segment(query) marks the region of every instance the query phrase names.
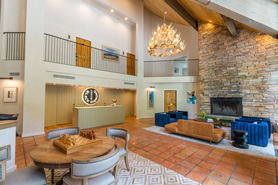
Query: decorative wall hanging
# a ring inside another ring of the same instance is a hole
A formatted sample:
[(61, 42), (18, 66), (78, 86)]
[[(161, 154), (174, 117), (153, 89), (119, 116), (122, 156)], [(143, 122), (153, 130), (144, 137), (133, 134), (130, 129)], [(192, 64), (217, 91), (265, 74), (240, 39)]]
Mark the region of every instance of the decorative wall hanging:
[(195, 104), (196, 102), (196, 98), (195, 91), (187, 91), (187, 103), (190, 103)]
[(175, 67), (174, 70), (175, 73), (179, 73), (179, 68), (177, 67)]
[(147, 93), (147, 99), (148, 97), (147, 102), (147, 108), (150, 109), (154, 109), (154, 91), (152, 90), (148, 90)]
[(97, 102), (99, 99), (99, 94), (97, 90), (92, 88), (88, 88), (84, 90), (82, 94), (82, 99), (84, 102), (85, 103), (89, 105), (93, 105), (93, 104), (97, 103)]
[(108, 46), (102, 45), (102, 60), (105, 60), (115, 62), (120, 62), (119, 56), (119, 52), (120, 52), (118, 49), (112, 48)]
[(5, 87), (4, 89), (3, 98), (3, 102), (6, 103), (13, 103), (17, 102), (17, 87)]

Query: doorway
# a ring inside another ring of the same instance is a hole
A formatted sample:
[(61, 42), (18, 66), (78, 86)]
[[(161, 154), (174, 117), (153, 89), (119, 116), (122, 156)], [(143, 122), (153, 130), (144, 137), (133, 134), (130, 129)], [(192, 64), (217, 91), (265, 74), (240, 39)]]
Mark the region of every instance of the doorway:
[(128, 53), (127, 54), (127, 74), (130, 75), (134, 75), (135, 77), (135, 55)]
[(81, 38), (76, 37), (76, 66), (88, 68), (91, 68), (91, 41), (86, 40)]
[(167, 112), (177, 110), (177, 90), (165, 90), (164, 93), (164, 112)]

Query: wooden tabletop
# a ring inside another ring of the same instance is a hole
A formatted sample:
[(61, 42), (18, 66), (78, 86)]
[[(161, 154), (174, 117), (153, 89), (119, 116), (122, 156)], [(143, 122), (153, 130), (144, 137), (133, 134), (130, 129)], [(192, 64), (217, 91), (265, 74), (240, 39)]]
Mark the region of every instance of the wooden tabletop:
[(71, 168), (71, 160), (73, 159), (84, 160), (89, 158), (93, 158), (107, 153), (112, 150), (115, 144), (115, 142), (113, 138), (106, 136), (101, 135), (97, 135), (97, 137), (102, 139), (102, 141), (94, 144), (88, 148), (82, 150), (71, 154), (67, 155), (60, 150), (60, 149), (53, 145), (53, 141), (49, 141), (44, 144), (39, 145), (39, 146), (31, 151), (30, 156), (32, 159), (35, 165), (44, 168), (56, 169), (63, 168)]
[(1, 121), (0, 122), (0, 130), (3, 129), (4, 129), (17, 126), (17, 120), (3, 120)]

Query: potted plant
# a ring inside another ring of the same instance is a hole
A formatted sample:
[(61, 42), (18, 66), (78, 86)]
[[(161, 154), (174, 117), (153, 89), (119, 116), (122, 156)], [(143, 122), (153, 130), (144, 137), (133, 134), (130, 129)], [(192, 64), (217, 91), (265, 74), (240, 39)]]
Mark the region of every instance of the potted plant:
[(117, 99), (112, 99), (113, 106), (116, 106)]
[(201, 110), (200, 115), (203, 120), (206, 120), (206, 114), (208, 114), (204, 111), (202, 111)]

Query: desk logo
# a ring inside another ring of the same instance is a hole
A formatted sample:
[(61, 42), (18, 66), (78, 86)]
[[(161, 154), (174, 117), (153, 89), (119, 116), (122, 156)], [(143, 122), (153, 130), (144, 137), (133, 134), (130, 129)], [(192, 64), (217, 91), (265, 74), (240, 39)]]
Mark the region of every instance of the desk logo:
[(84, 102), (85, 103), (89, 105), (91, 105), (97, 103), (97, 102), (99, 99), (99, 94), (97, 90), (92, 88), (88, 88), (84, 90), (82, 94), (82, 98)]

